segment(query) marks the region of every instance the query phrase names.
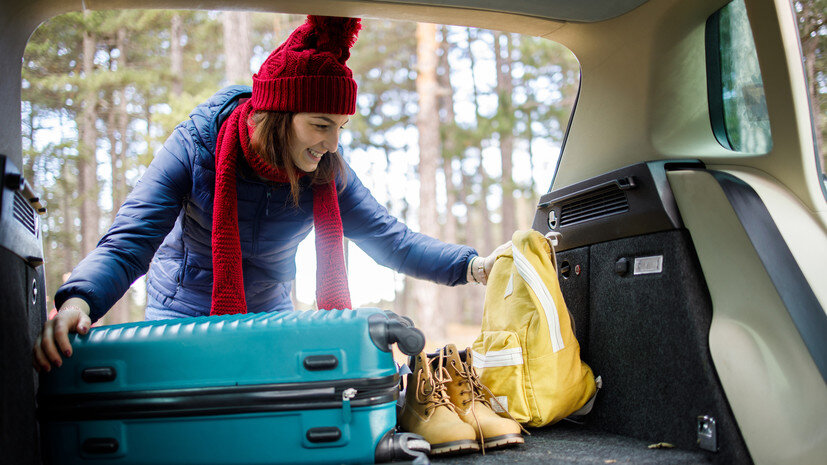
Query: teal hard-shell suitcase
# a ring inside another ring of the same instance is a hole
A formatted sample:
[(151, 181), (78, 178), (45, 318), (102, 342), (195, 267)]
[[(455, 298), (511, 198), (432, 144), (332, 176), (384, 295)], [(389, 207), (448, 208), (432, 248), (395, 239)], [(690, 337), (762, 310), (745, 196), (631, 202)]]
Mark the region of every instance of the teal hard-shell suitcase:
[(73, 356), (65, 359), (62, 366), (42, 375), (38, 401), (45, 458), (53, 464), (161, 464), (371, 463), (393, 457), (388, 449), (396, 422), (396, 401), (398, 397), (398, 373), (390, 348), (396, 342), (403, 353), (418, 353), (424, 345), (422, 333), (405, 320), (392, 313), (374, 309), (359, 309), (217, 316), (134, 323), (94, 328), (85, 336), (72, 335)]

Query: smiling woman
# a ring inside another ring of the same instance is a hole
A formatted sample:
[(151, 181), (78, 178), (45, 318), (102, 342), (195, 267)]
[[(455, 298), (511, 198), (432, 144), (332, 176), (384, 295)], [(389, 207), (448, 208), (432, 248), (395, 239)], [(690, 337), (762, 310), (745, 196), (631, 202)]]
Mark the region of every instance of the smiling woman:
[(290, 156), (297, 167), (302, 171), (310, 173), (315, 171), (326, 154), (333, 156), (337, 150), (339, 142), (339, 134), (349, 119), (347, 115), (300, 113), (294, 116), (290, 143)]
[[(439, 99), (439, 128), (446, 129), (438, 155), (430, 162), (417, 145), (417, 94), (412, 90), (417, 73), (414, 60), (416, 23), (369, 20), (348, 62), (359, 85), (357, 113), (340, 133), (343, 149), (322, 157), (317, 169), (302, 177), (289, 196), (295, 199), (301, 184), (327, 178), (338, 158), (345, 160), (379, 203), (411, 227), (450, 242), (463, 242), (485, 251), (510, 238), (505, 225), (529, 226), (526, 212), (548, 185), (578, 83), (577, 63), (565, 48), (541, 39), (492, 31), (443, 26), (437, 29), (440, 93), (450, 91), (455, 97)], [(25, 57), (23, 89), (25, 164), (50, 207), (44, 233), (49, 265), (45, 269), (49, 299), (79, 261), (94, 248), (102, 233), (100, 214), (114, 214), (156, 153), (163, 153), (164, 137), (199, 104), (224, 84), (217, 77), (243, 74), (245, 84), (268, 57), (261, 46), (247, 61), (246, 70), (230, 72), (220, 45), (232, 31), (221, 30), (222, 11), (94, 11), (86, 14), (72, 13), (49, 20), (34, 33)], [(483, 288), (441, 288), (405, 277), (369, 258), (354, 240), (344, 243), (353, 305), (393, 308), (412, 317), (428, 313), (429, 302), (443, 301), (450, 310), (437, 312), (433, 335), (444, 327), (444, 322), (473, 324), (480, 313)], [(251, 143), (267, 160), (276, 160), (294, 126), (292, 119), (277, 112), (253, 112)], [(292, 299), (296, 309), (315, 306), (315, 261), (312, 232), (298, 249)], [(303, 17), (245, 12), (252, 23), (247, 42), (278, 45)], [(97, 324), (110, 324), (143, 319), (146, 302), (145, 280), (141, 279)], [(106, 85), (94, 80), (77, 80), (74, 75), (83, 59), (83, 34), (65, 30), (87, 31), (97, 51), (89, 73), (105, 77)], [(418, 177), (420, 165), (436, 164), (432, 193), (425, 193)], [(431, 285), (440, 296), (421, 302), (414, 288)], [(498, 84), (510, 77), (514, 99), (499, 99)], [(514, 129), (495, 132), (484, 130), (494, 118)], [(497, 54), (512, 71), (496, 75)], [(295, 162), (282, 165), (285, 174), (298, 176)], [(266, 215), (280, 202), (272, 196), (263, 208)], [(436, 200), (427, 208), (421, 206), (420, 194)], [(85, 154), (96, 145), (97, 163)], [(513, 184), (493, 182), (511, 176)], [(192, 274), (183, 273), (176, 279), (185, 280)], [(94, 93), (96, 100), (78, 97)], [(256, 131), (270, 136), (258, 139)], [(190, 267), (202, 266), (191, 259)], [(83, 122), (95, 119), (94, 127)]]
[[(270, 164), (283, 170), (289, 182), (290, 191), (294, 205), (298, 205), (300, 190), (298, 180), (301, 175), (312, 174), (313, 181), (324, 183), (338, 173), (344, 173), (344, 162), (338, 150), (339, 133), (344, 123), (336, 124), (337, 119), (347, 121), (348, 115), (301, 113), (294, 114), (286, 112), (258, 111), (250, 115), (250, 124), (255, 128), (250, 138), (251, 148), (258, 153)], [(321, 158), (326, 154), (329, 154), (323, 163)]]
[(346, 63), (360, 27), (359, 19), (310, 16), (269, 56), (253, 77), (253, 87), (231, 86), (220, 91), (190, 113), (190, 119), (178, 125), (116, 215), (114, 223), (98, 245), (76, 268), (54, 296), (58, 314), (47, 322), (35, 346), (36, 368), (49, 370), (71, 354), (68, 332), (88, 333), (90, 324), (104, 315), (139, 275), (147, 271), (147, 320), (239, 313), (280, 311), (294, 308), (289, 294), (296, 275), (295, 255), (299, 243), (315, 228), (316, 262), (316, 302), (319, 309), (352, 309), (343, 246), (344, 235), (354, 240), (377, 262), (402, 273), (448, 285), (485, 281), (495, 258), (480, 259), (472, 247), (447, 243), (409, 229), (378, 203), (340, 156), (339, 132), (356, 109), (356, 84)]

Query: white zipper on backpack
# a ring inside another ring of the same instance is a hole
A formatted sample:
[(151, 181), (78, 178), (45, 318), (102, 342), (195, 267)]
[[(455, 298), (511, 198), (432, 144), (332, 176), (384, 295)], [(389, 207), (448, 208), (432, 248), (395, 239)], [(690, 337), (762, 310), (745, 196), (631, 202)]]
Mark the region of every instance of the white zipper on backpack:
[(556, 352), (564, 348), (564, 343), (562, 338), (557, 309), (553, 299), (541, 277), (529, 261), (516, 247), (512, 247), (512, 253), (515, 266), (519, 274), (526, 282), (542, 305), (548, 323), (549, 335), (553, 352)]

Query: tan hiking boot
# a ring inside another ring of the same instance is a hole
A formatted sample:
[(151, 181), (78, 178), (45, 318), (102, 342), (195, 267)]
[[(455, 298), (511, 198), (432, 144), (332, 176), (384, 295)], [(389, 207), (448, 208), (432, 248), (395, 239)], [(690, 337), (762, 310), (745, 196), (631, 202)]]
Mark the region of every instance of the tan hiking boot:
[(431, 445), (431, 455), (471, 452), (479, 450), (474, 429), (459, 418), (446, 393), (444, 380), (447, 375), (441, 366), (433, 367), (424, 351), (414, 358), (414, 365), (408, 379), (405, 397), (405, 403), (399, 416), (399, 424), (402, 429), (423, 436)]
[(451, 379), (446, 383), (448, 395), (460, 418), (474, 428), (477, 439), (481, 443), (483, 450), (505, 447), (524, 443), (521, 425), (513, 419), (500, 416), (493, 409), (485, 394), (486, 390), (479, 380), (472, 363), (472, 352), (470, 348), (466, 349), (466, 358), (463, 362), (455, 345), (449, 344), (444, 347), (441, 353), (445, 360), (444, 365)]

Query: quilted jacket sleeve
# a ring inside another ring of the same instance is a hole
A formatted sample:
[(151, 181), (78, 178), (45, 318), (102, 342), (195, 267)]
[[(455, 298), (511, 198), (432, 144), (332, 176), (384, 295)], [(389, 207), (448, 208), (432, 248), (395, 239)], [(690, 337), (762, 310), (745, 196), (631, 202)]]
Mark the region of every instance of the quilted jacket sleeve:
[(423, 234), (413, 231), (393, 216), (378, 202), (361, 182), (353, 171), (348, 166), (347, 179), (347, 186), (339, 195), (339, 202), (345, 236), (352, 240), (378, 263), (411, 276), (453, 286), (467, 283), (466, 275), (468, 259), (479, 254), (472, 247), (447, 243)]
[(73, 271), (68, 281), (61, 286), (54, 297), (57, 308), (70, 297), (81, 297), (90, 304), (93, 322), (103, 316), (126, 291), (133, 282), (147, 271), (151, 260), (163, 240), (172, 228), (181, 209), (183, 200), (190, 191), (192, 184), (192, 161), (189, 155), (196, 150), (192, 137), (183, 125), (177, 128), (159, 151), (118, 212), (114, 222), (93, 251), (82, 260)]

